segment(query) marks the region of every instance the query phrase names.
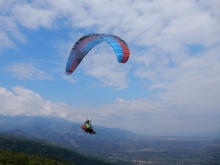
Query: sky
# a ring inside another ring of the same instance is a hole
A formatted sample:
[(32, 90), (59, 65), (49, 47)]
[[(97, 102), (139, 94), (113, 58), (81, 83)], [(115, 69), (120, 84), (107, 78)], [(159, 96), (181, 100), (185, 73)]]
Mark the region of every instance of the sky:
[[(84, 122), (88, 116), (93, 119), (92, 123), (96, 125), (127, 130), (140, 134), (148, 135), (167, 136), (216, 134), (220, 133), (220, 25), (220, 0), (186, 0), (182, 1), (170, 0), (89, 0), (0, 0), (0, 115), (15, 116), (19, 115), (34, 116), (60, 117), (73, 122)], [(66, 63), (72, 48), (79, 38), (85, 35), (94, 33), (116, 35), (123, 39), (128, 45), (130, 50), (130, 58), (126, 64), (118, 63), (113, 49), (105, 42), (101, 43), (93, 48), (82, 61), (73, 74), (69, 75), (65, 74)]]

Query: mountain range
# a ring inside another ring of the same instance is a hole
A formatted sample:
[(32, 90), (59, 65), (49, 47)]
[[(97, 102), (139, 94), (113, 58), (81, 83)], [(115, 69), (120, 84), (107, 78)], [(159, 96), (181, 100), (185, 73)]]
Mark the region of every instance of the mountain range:
[(0, 116), (0, 132), (10, 134), (15, 136), (29, 138), (46, 140), (58, 145), (66, 147), (74, 151), (87, 156), (92, 156), (98, 158), (105, 158), (109, 156), (114, 152), (116, 155), (116, 151), (121, 149), (124, 142), (129, 141), (138, 135), (134, 133), (128, 131), (122, 130), (115, 128), (108, 128), (96, 125), (92, 125), (97, 133), (98, 134), (93, 134), (85, 133), (80, 127), (81, 123), (72, 122), (62, 119), (58, 118), (36, 117), (16, 116), (12, 117), (8, 116)]
[(0, 131), (4, 134), (9, 134), (21, 138), (27, 138), (30, 140), (42, 140), (46, 141), (50, 144), (58, 145), (79, 154), (83, 156), (88, 156), (116, 164), (124, 165), (143, 164), (141, 165), (150, 164), (218, 164), (220, 161), (220, 138), (214, 139), (200, 137), (193, 138), (185, 137), (157, 137), (140, 135), (127, 131), (115, 128), (108, 128), (96, 125), (93, 125), (97, 134), (93, 134), (85, 133), (80, 127), (82, 123), (71, 122), (63, 119), (58, 118), (36, 117), (16, 116), (12, 117), (6, 116), (0, 116)]

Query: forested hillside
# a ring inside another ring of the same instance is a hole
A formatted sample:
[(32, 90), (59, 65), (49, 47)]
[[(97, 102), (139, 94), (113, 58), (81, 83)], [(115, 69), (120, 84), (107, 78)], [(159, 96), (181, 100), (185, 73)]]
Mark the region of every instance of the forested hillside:
[(84, 156), (65, 148), (42, 141), (36, 140), (38, 141), (32, 141), (35, 139), (25, 139), (17, 137), (8, 136), (8, 135), (1, 134), (0, 137), (0, 163), (5, 164), (26, 164), (28, 165), (35, 162), (40, 162), (40, 161), (51, 164), (57, 164), (55, 163), (62, 164), (83, 165), (87, 164), (92, 165), (110, 165), (110, 163), (105, 162), (101, 160), (91, 158)]
[(39, 156), (34, 155), (30, 155), (14, 151), (8, 150), (0, 150), (0, 165), (71, 165), (69, 164), (74, 165), (73, 163), (70, 163), (62, 161), (55, 160)]

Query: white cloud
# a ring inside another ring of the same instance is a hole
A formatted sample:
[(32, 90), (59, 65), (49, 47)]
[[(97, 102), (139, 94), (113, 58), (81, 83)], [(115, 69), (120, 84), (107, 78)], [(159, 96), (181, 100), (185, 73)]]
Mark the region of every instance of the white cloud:
[[(37, 116), (51, 116), (65, 118), (67, 117), (69, 112), (70, 112), (74, 113), (76, 109), (73, 108), (64, 103), (55, 103), (48, 100), (44, 100), (40, 95), (32, 91), (20, 86), (15, 86), (17, 87), (14, 87), (12, 92), (2, 87), (0, 87), (0, 105), (1, 103), (0, 113), (4, 115), (9, 115), (13, 116), (16, 115)], [(78, 120), (76, 115), (72, 115), (75, 120)]]
[(109, 127), (115, 127), (132, 131), (138, 133), (153, 135), (174, 135), (181, 134), (179, 135), (198, 133), (205, 133), (219, 130), (219, 112), (196, 113), (188, 109), (195, 108), (192, 106), (187, 109), (182, 109), (177, 105), (173, 105), (169, 103), (155, 102), (146, 99), (132, 100), (126, 100), (121, 98), (117, 98), (117, 102), (102, 107), (92, 108), (75, 108), (63, 103), (58, 103), (43, 99), (40, 95), (30, 90), (20, 86), (16, 86), (10, 91), (0, 86), (0, 102), (1, 106), (0, 110), (0, 114), (13, 116), (15, 115), (38, 116), (51, 116), (64, 118), (76, 122), (83, 122), (86, 117), (93, 117), (93, 124), (97, 125), (101, 125)]
[(76, 81), (77, 80), (73, 78), (68, 75), (66, 75), (62, 78), (72, 83), (75, 83)]
[(5, 47), (13, 47), (14, 45), (14, 44), (7, 36), (4, 32), (3, 33), (1, 29), (0, 31), (0, 38), (2, 43), (0, 48)]
[(110, 127), (115, 127), (132, 131), (138, 133), (142, 134), (155, 135), (190, 135), (194, 134), (207, 133), (212, 133), (220, 131), (219, 123), (219, 118), (220, 114), (219, 110), (213, 111), (209, 111), (209, 105), (206, 101), (203, 105), (203, 107), (199, 106), (199, 108), (194, 105), (190, 105), (186, 104), (184, 107), (184, 103), (180, 104), (171, 103), (164, 100), (159, 102), (155, 101), (150, 101), (146, 99), (130, 100), (125, 100), (117, 97), (117, 102), (113, 104), (94, 109), (90, 113), (93, 117), (94, 121), (99, 124)]
[[(24, 36), (20, 31), (18, 27), (21, 26), (28, 29), (38, 29), (39, 27), (50, 28), (58, 28), (64, 25), (73, 27), (73, 29), (77, 29), (84, 28), (85, 33), (99, 32), (100, 33), (110, 33), (120, 36), (132, 46), (137, 46), (141, 45), (155, 48), (163, 54), (170, 54), (170, 60), (177, 63), (186, 58), (186, 54), (181, 53), (185, 51), (185, 45), (195, 44), (199, 44), (205, 47), (209, 47), (219, 42), (219, 32), (220, 28), (219, 17), (219, 12), (217, 9), (219, 2), (214, 0), (210, 1), (201, 1), (191, 0), (179, 1), (171, 0), (165, 1), (161, 0), (155, 1), (121, 1), (119, 2), (107, 0), (101, 2), (97, 0), (93, 0), (89, 2), (80, 0), (76, 1), (67, 0), (63, 1), (51, 0), (46, 1), (22, 1), (16, 2), (1, 1), (5, 8), (1, 13), (2, 15), (0, 21), (3, 26), (6, 19), (6, 26), (0, 33), (1, 39), (6, 42), (2, 45), (12, 46), (15, 44), (11, 38), (25, 40)], [(119, 73), (114, 70), (108, 70), (106, 73), (113, 76), (112, 78), (113, 82), (108, 81), (99, 70), (92, 70), (90, 75), (100, 78), (105, 85), (112, 85), (118, 77), (122, 78), (125, 73)], [(135, 56), (138, 54), (137, 49), (130, 51), (132, 52), (131, 56)], [(12, 27), (10, 31), (8, 32), (8, 27)], [(124, 79), (122, 80), (125, 82), (128, 80)], [(78, 36), (78, 32), (74, 37)], [(145, 54), (150, 52), (146, 51)]]
[(56, 14), (54, 11), (50, 10), (49, 6), (45, 8), (41, 6), (37, 6), (36, 4), (30, 4), (25, 3), (21, 4), (18, 4), (14, 7), (12, 11), (13, 19), (21, 25), (26, 28), (31, 29), (35, 29), (41, 27), (47, 28), (51, 28), (52, 25), (55, 20), (56, 16)]
[(216, 47), (204, 52), (196, 55), (190, 56), (177, 64), (172, 68), (169, 64), (169, 57), (165, 57), (153, 58), (151, 54), (147, 55), (143, 55), (139, 56), (138, 61), (144, 65), (136, 70), (136, 75), (149, 81), (151, 89), (159, 88), (167, 90), (160, 95), (172, 102), (188, 104), (197, 104), (202, 106), (204, 102), (211, 102), (208, 104), (215, 104), (219, 105), (217, 100), (220, 96), (220, 89), (218, 84), (220, 84), (220, 71), (219, 62), (220, 55), (217, 53), (220, 51), (218, 47)]
[(168, 72), (163, 74), (162, 79), (170, 79), (173, 81), (167, 84), (167, 86), (162, 86), (168, 91), (161, 95), (165, 98), (171, 101), (171, 100), (177, 104), (179, 103), (184, 104), (184, 103), (188, 104), (193, 104), (201, 108), (205, 106), (207, 111), (219, 111), (220, 105), (218, 99), (220, 96), (220, 68), (219, 64), (220, 62), (219, 48), (214, 49), (206, 52), (194, 57), (189, 58), (181, 63), (181, 64), (174, 69), (166, 70)]
[[(139, 72), (138, 76), (148, 74), (144, 77), (160, 81), (153, 85), (155, 87), (160, 85), (163, 80), (158, 78), (157, 76), (163, 77), (168, 75), (165, 72), (170, 63), (174, 64), (174, 69), (170, 69), (170, 71), (175, 70), (177, 66), (184, 62), (189, 56), (186, 45), (198, 44), (208, 49), (212, 49), (212, 46), (219, 43), (219, 33), (220, 29), (219, 18), (219, 13), (215, 6), (219, 6), (218, 1), (208, 1), (210, 2), (189, 0), (179, 2), (171, 0), (167, 1), (121, 1), (117, 3), (113, 1), (109, 1), (107, 6), (103, 5), (107, 2), (101, 2), (93, 0), (91, 4), (87, 4), (84, 0), (80, 3), (75, 3), (78, 7), (78, 11), (82, 11), (78, 18), (74, 10), (70, 10), (70, 8), (59, 8), (57, 4), (53, 6), (62, 13), (64, 11), (71, 16), (68, 18), (74, 23), (73, 27), (83, 27), (95, 30), (104, 33), (112, 33), (120, 36), (131, 45), (131, 57), (129, 60), (133, 65), (137, 66), (136, 60), (147, 62), (142, 69), (142, 74), (139, 69), (134, 72)], [(100, 79), (105, 85), (110, 86), (117, 83), (119, 79), (124, 83), (119, 87), (125, 86), (127, 83), (126, 73), (118, 72), (118, 68), (113, 70), (113, 65), (106, 67), (97, 54), (97, 58), (89, 59), (94, 61), (93, 64), (98, 67), (91, 68), (92, 64), (88, 62), (87, 65), (90, 66), (88, 74)], [(140, 50), (134, 47), (139, 45), (148, 46), (145, 52), (140, 53)], [(167, 78), (165, 84), (175, 80)], [(155, 61), (149, 65), (150, 60)], [(108, 16), (108, 22), (106, 22), (106, 16)], [(107, 62), (111, 65), (111, 61)], [(112, 68), (108, 71), (107, 68)], [(151, 68), (150, 72), (147, 71)]]
[(120, 103), (127, 101), (121, 98), (116, 97), (116, 101), (119, 103)]
[[(74, 28), (86, 28), (90, 32), (94, 30), (103, 33), (113, 33), (117, 35), (121, 35), (127, 41), (144, 45), (156, 45), (167, 51), (183, 44), (189, 43), (201, 43), (208, 46), (218, 40), (219, 28), (219, 13), (216, 6), (220, 6), (217, 1), (208, 1), (210, 2), (190, 0), (182, 1), (169, 0), (165, 2), (161, 0), (155, 1), (121, 1), (116, 3), (115, 1), (102, 1), (94, 0), (89, 2), (85, 1), (74, 1), (66, 0), (61, 2), (48, 0), (49, 1), (40, 1), (30, 2), (26, 1), (10, 5), (9, 2), (3, 1), (4, 4), (8, 11), (10, 17), (10, 21), (27, 28), (35, 29), (40, 27), (51, 28), (57, 26), (56, 21), (62, 19), (67, 21), (62, 22), (60, 26), (64, 23), (70, 24)], [(108, 22), (105, 21), (108, 16)]]
[(18, 79), (28, 79), (37, 80), (48, 79), (52, 79), (52, 76), (51, 76), (43, 71), (33, 66), (33, 64), (29, 63), (25, 63), (21, 62), (23, 63), (13, 63), (8, 66), (7, 66), (6, 70), (10, 72), (12, 76)]
[(115, 54), (112, 48), (106, 43), (102, 43), (93, 48), (89, 53), (84, 59), (81, 64), (86, 74), (94, 77), (99, 79), (105, 86), (113, 86), (122, 89), (128, 87), (127, 82), (127, 78), (126, 78), (130, 68), (129, 64), (122, 64), (117, 62), (117, 59)]
[(1, 25), (0, 33), (0, 37), (1, 43), (0, 48), (10, 47), (10, 48), (14, 46), (15, 44), (13, 40), (17, 40), (23, 42), (27, 41), (26, 40), (25, 36), (21, 33), (17, 27), (16, 23), (15, 23), (11, 17), (7, 16), (1, 16), (0, 14), (0, 27)]

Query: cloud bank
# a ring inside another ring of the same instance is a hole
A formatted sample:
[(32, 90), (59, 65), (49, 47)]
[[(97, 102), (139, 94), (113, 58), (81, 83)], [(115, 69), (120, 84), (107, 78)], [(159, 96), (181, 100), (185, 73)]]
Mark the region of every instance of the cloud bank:
[[(14, 115), (37, 116), (50, 116), (64, 118), (71, 121), (83, 122), (86, 117), (92, 117), (94, 122), (93, 124), (97, 124), (110, 127), (115, 127), (132, 131), (140, 134), (157, 135), (185, 135), (214, 132), (219, 129), (219, 118), (215, 115), (219, 115), (219, 111), (216, 112), (212, 111), (207, 112), (205, 108), (200, 107), (199, 111), (191, 111), (192, 108), (198, 108), (190, 105), (186, 105), (187, 108), (182, 107), (182, 108), (174, 104), (153, 102), (146, 99), (132, 100), (125, 100), (121, 98), (117, 98), (115, 103), (96, 108), (74, 108), (65, 103), (58, 103), (43, 99), (39, 94), (20, 86), (16, 86), (10, 91), (2, 87), (0, 89), (0, 101), (1, 105), (0, 114), (14, 116)], [(118, 122), (111, 122), (116, 121)]]

